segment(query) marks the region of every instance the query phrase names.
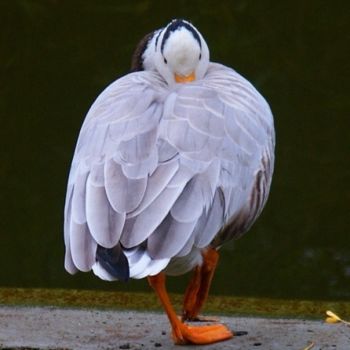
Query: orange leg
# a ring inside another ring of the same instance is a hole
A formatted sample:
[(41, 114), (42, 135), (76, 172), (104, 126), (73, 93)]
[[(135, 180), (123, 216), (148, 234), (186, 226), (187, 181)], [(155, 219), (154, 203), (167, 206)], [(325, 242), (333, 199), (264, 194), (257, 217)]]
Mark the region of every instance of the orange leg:
[(233, 337), (232, 332), (225, 326), (221, 324), (202, 326), (189, 326), (180, 321), (175, 312), (171, 304), (165, 285), (165, 277), (164, 273), (160, 273), (157, 275), (148, 277), (149, 282), (157, 294), (168, 317), (172, 328), (172, 334), (175, 344), (208, 344), (229, 339)]
[(219, 256), (218, 252), (214, 249), (210, 248), (203, 253), (203, 263), (201, 266), (197, 266), (194, 271), (194, 274), (186, 290), (185, 294), (182, 318), (184, 320), (192, 320), (190, 321), (199, 320), (198, 315), (201, 309), (207, 298), (214, 273), (218, 262)]

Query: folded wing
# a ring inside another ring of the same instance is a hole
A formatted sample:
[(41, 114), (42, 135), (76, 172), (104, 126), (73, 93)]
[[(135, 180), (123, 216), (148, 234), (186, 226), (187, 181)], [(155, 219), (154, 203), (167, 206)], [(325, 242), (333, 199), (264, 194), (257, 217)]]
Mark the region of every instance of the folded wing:
[(177, 260), (198, 252), (210, 244), (217, 246), (244, 233), (256, 219), (265, 203), (269, 190), (273, 168), (274, 133), (272, 115), (266, 102), (250, 83), (232, 70), (218, 64), (211, 64), (206, 77), (202, 80), (189, 84), (179, 84), (170, 90), (156, 73), (136, 72), (116, 81), (101, 94), (90, 109), (81, 130), (72, 164), (67, 193), (65, 211), (66, 268), (71, 273), (93, 269), (102, 279), (126, 279), (130, 277), (139, 278), (157, 273), (176, 260), (177, 274), (189, 269), (199, 260), (194, 258), (187, 258), (185, 267)]

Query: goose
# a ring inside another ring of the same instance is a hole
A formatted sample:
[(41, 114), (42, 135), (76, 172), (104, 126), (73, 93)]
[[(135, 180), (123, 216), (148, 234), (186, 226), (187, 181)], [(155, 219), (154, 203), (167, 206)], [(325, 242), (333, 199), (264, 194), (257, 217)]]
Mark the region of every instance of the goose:
[[(208, 46), (200, 32), (188, 21), (176, 18), (164, 27), (144, 36), (133, 54), (131, 72), (111, 83), (97, 98), (89, 110), (81, 128), (72, 162), (68, 181), (64, 215), (65, 269), (70, 273), (93, 271), (99, 278), (109, 281), (148, 278), (149, 283), (156, 293), (169, 319), (175, 344), (207, 344), (230, 339), (234, 334), (226, 325), (218, 323), (198, 326), (188, 322), (197, 320), (207, 296), (219, 257), (219, 250), (225, 243), (238, 238), (248, 231), (261, 212), (268, 197), (273, 173), (275, 138), (273, 117), (269, 105), (252, 84), (231, 68), (218, 63), (210, 62)], [(166, 290), (166, 275), (178, 276), (193, 270), (193, 275), (185, 292), (181, 319), (177, 316)]]

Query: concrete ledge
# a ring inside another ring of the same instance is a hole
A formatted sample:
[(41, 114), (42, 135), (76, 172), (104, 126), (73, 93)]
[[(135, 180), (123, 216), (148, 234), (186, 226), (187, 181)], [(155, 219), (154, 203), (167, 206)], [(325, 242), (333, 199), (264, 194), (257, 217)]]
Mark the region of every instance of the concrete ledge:
[[(195, 348), (189, 346), (177, 347), (172, 344), (169, 332), (169, 325), (165, 314), (156, 311), (161, 310), (156, 296), (152, 293), (131, 293), (73, 290), (6, 288), (0, 288), (0, 349), (6, 350), (47, 349), (53, 350), (82, 349), (152, 349), (156, 348), (171, 349)], [(314, 342), (313, 350), (327, 349), (350, 350), (350, 328), (343, 324), (324, 324), (325, 310), (331, 310), (347, 319), (350, 314), (350, 302), (283, 300), (263, 298), (250, 298), (219, 296), (211, 296), (206, 304), (205, 314), (221, 315), (220, 319), (234, 331), (247, 331), (248, 335), (238, 336), (229, 341), (209, 346), (198, 346), (194, 349), (277, 349), (305, 350), (310, 343)], [(182, 295), (171, 295), (175, 308), (180, 311), (182, 300)]]
[(313, 350), (327, 349), (346, 350), (350, 349), (350, 328), (343, 324), (330, 325), (322, 321), (245, 317), (221, 317), (221, 321), (227, 325), (234, 331), (245, 331), (249, 334), (235, 337), (229, 341), (205, 346), (176, 346), (171, 342), (168, 323), (165, 314), (130, 311), (117, 311), (73, 309), (64, 309), (53, 307), (36, 307), (2, 306), (0, 310), (0, 348), (9, 350), (20, 349), (49, 349), (53, 350), (82, 349), (171, 349), (237, 349), (280, 350), (284, 349), (303, 350), (312, 342), (314, 342)]

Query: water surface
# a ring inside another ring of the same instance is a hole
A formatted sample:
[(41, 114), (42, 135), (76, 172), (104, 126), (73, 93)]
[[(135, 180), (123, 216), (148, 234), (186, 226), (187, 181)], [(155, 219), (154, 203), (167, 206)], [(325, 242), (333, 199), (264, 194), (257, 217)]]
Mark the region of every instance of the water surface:
[[(349, 40), (347, 35), (349, 5), (338, 6), (336, 2), (323, 5), (321, 1), (219, 1), (179, 1), (166, 3), (153, 1), (121, 1), (16, 0), (0, 2), (0, 122), (1, 161), (0, 165), (1, 221), (0, 286), (90, 288), (128, 290), (149, 290), (146, 281), (133, 281), (127, 284), (102, 282), (90, 274), (68, 275), (63, 268), (64, 249), (62, 235), (63, 208), (67, 175), (78, 132), (89, 106), (106, 85), (128, 71), (132, 52), (137, 42), (144, 34), (164, 25), (175, 16), (190, 19), (201, 30), (211, 50), (212, 59), (232, 67), (253, 82), (269, 102), (275, 116), (277, 136), (276, 167), (270, 199), (261, 217), (250, 232), (240, 240), (224, 249), (212, 289), (213, 294), (320, 299), (348, 299), (350, 295), (350, 274), (349, 205), (350, 201), (349, 128), (349, 62), (345, 54)], [(170, 289), (179, 292), (184, 289), (186, 277), (170, 279)]]

